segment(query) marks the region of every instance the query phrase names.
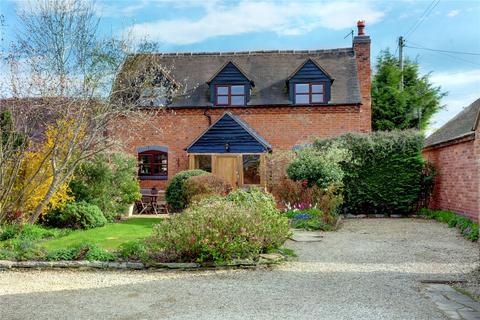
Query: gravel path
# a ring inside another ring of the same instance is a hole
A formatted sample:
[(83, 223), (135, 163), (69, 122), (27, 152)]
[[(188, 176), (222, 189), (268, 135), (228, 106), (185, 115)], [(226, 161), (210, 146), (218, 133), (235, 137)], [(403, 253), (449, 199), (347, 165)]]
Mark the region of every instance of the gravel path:
[[(296, 251), (299, 259), (268, 270), (245, 270), (201, 272), (174, 272), (60, 271), (0, 271), (0, 319), (242, 319), (446, 319), (430, 300), (421, 294), (422, 286), (418, 280), (454, 280), (479, 265), (480, 245), (471, 243), (459, 237), (456, 231), (434, 221), (402, 219), (365, 219), (360, 220), (347, 220), (340, 231), (320, 234), (322, 238), (313, 238), (314, 242), (289, 242), (288, 246)], [(309, 234), (300, 234), (299, 239), (308, 239)]]

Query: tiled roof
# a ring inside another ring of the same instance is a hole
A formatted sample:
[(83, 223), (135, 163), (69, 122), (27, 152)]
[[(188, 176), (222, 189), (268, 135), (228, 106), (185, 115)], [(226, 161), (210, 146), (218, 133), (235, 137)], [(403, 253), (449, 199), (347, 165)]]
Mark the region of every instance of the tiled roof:
[[(148, 54), (139, 54), (129, 57), (124, 65), (124, 70), (134, 70), (144, 63), (152, 63), (169, 71), (170, 75), (177, 83), (186, 85), (190, 90), (185, 96), (174, 98), (170, 107), (194, 107), (211, 106), (208, 81), (225, 64), (232, 61), (247, 74), (255, 84), (248, 105), (288, 105), (292, 103), (289, 99), (286, 84), (287, 78), (309, 58), (324, 69), (334, 80), (331, 91), (331, 104), (359, 104), (361, 100), (355, 55), (353, 48), (341, 48), (339, 49), (313, 50), (283, 50), (235, 52), (215, 52)], [(126, 75), (127, 71), (121, 71), (119, 79)]]
[(475, 132), (479, 120), (480, 114), (480, 99), (478, 99), (463, 110), (439, 129), (429, 136), (425, 141), (425, 147), (429, 147), (444, 143), (464, 137), (469, 135)]

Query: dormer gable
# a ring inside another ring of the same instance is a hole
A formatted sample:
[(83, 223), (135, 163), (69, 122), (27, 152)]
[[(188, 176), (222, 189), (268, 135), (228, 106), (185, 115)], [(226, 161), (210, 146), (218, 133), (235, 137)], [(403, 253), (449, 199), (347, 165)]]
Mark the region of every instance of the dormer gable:
[(298, 105), (323, 104), (327, 104), (331, 98), (331, 86), (334, 80), (325, 69), (324, 69), (315, 61), (309, 58), (298, 67), (287, 79), (287, 85), (289, 92), (289, 98), (293, 103)]
[(254, 87), (254, 82), (247, 76), (245, 72), (232, 61), (229, 61), (220, 68), (207, 82), (210, 88), (210, 100), (214, 106), (245, 106), (249, 100), (251, 87)]

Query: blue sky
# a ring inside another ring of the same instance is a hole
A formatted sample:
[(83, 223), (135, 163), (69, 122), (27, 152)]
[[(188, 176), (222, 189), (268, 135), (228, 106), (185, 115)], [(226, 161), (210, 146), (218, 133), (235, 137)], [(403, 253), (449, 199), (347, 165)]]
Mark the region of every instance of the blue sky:
[[(127, 34), (135, 39), (148, 39), (159, 43), (159, 50), (164, 52), (205, 51), (234, 51), (280, 49), (311, 49), (345, 47), (351, 46), (351, 37), (344, 38), (360, 18), (366, 20), (367, 32), (372, 38), (372, 65), (381, 50), (388, 48), (395, 52), (398, 36), (405, 35), (420, 21), (418, 27), (406, 37), (408, 46), (476, 53), (480, 53), (480, 1), (448, 1), (444, 0), (406, 1), (304, 1), (300, 0), (280, 1), (235, 1), (165, 0), (107, 1), (96, 0), (95, 4), (97, 15), (102, 17), (100, 28), (103, 34), (117, 36)], [(442, 53), (405, 47), (405, 55), (420, 62), (422, 74), (431, 72), (431, 80), (450, 94), (442, 100), (446, 108), (435, 117), (431, 127), (436, 129), (480, 96), (480, 56)], [(0, 0), (0, 14), (4, 15), (6, 27), (2, 31), (2, 45), (5, 49), (14, 38), (18, 23), (14, 11), (25, 5), (26, 1)], [(421, 20), (422, 15), (429, 6), (433, 10)]]

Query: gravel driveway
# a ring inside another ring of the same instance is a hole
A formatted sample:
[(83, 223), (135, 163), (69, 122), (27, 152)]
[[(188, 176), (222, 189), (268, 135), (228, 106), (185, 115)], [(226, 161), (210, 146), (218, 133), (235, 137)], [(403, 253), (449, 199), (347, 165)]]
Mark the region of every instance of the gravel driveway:
[(269, 270), (250, 270), (182, 272), (41, 271), (0, 271), (0, 319), (258, 319), (445, 319), (444, 315), (420, 292), (422, 288), (421, 280), (445, 279), (454, 280), (479, 265), (480, 247), (459, 237), (456, 231), (434, 221), (403, 219), (346, 220), (340, 232), (321, 233), (322, 237), (313, 242), (289, 242), (288, 247), (293, 248), (299, 256), (296, 260)]

